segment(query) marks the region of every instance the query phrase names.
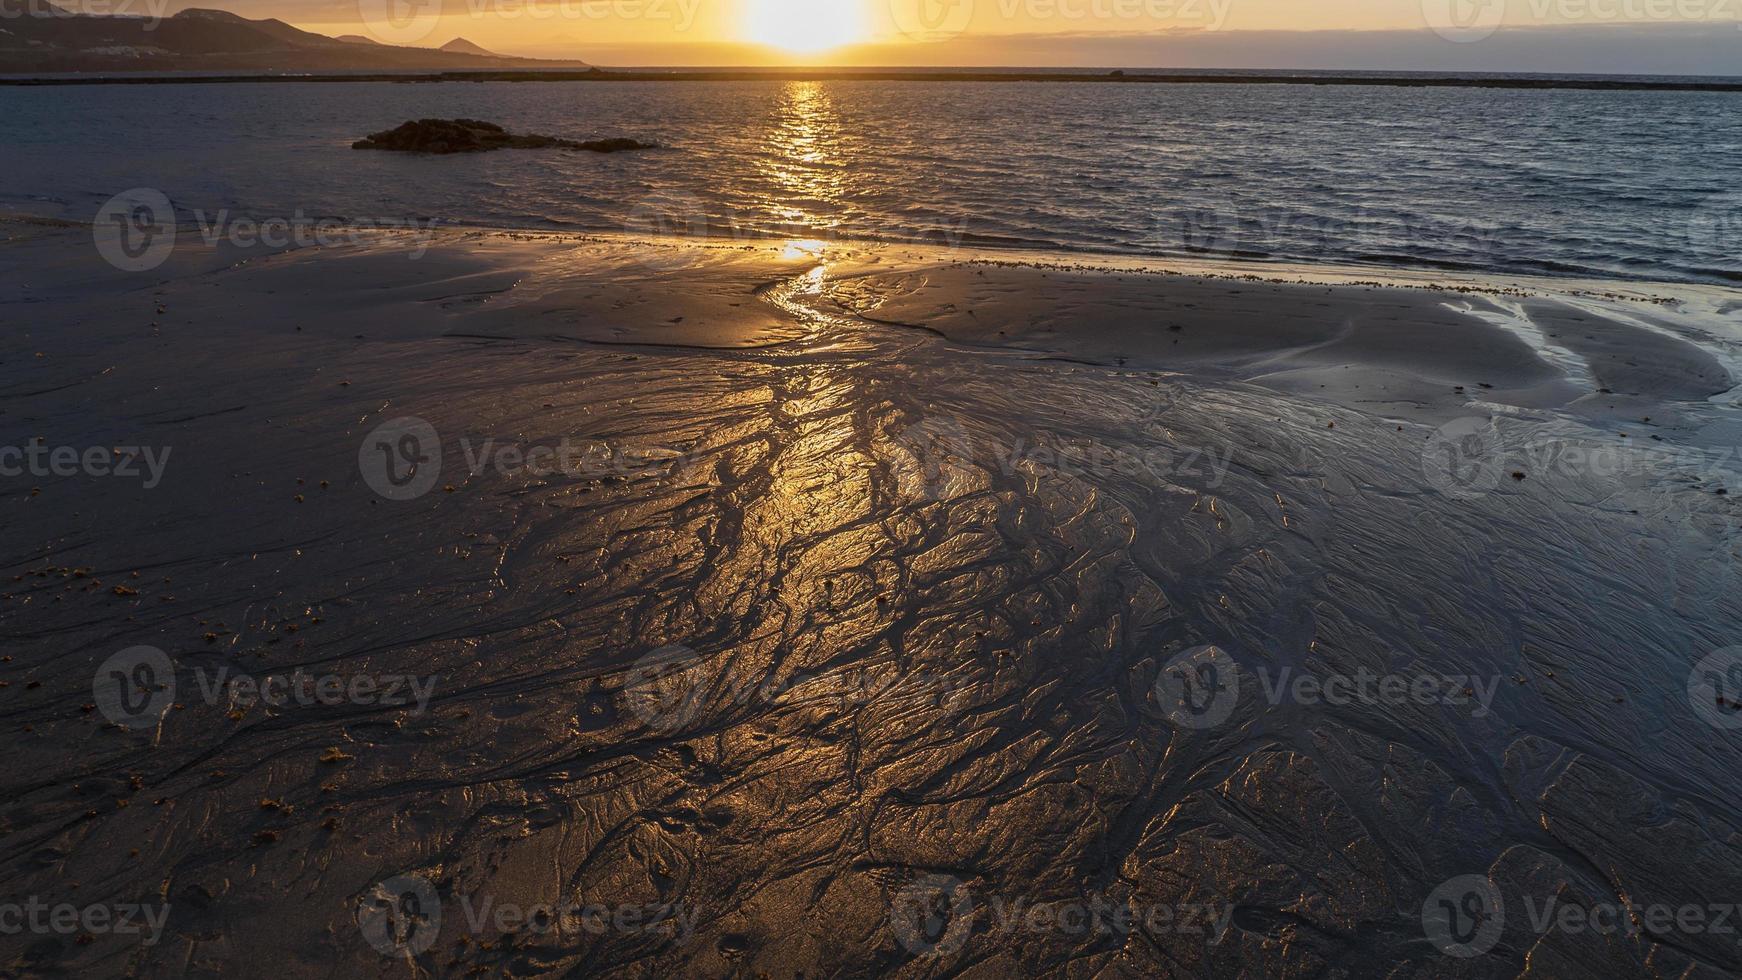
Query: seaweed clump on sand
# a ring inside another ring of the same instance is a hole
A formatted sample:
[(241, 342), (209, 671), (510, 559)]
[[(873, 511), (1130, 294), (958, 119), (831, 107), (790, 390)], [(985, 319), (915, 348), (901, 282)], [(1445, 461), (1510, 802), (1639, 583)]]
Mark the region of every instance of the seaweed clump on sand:
[(565, 149), (607, 153), (653, 148), (653, 144), (645, 144), (633, 139), (619, 138), (591, 141), (576, 141), (538, 134), (513, 135), (497, 124), (469, 119), (422, 119), (407, 122), (393, 129), (375, 133), (353, 144), (353, 149), (435, 154), (482, 152), (504, 149)]

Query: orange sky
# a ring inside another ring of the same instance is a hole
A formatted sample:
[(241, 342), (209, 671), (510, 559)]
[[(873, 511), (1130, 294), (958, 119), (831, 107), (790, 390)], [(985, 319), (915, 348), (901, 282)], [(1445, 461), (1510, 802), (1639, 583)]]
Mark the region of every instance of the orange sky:
[[(1035, 60), (1000, 60), (998, 50), (1012, 36), (1139, 38), (1148, 35), (1258, 31), (1425, 30), (1438, 21), (1461, 27), (1491, 19), (1519, 25), (1596, 24), (1650, 19), (1666, 6), (1649, 0), (197, 0), (193, 5), (222, 6), (251, 17), (274, 16), (326, 34), (362, 34), (393, 43), (435, 46), (459, 36), (501, 53), (545, 57), (572, 57), (611, 64), (1033, 64)], [(1735, 22), (1730, 0), (1672, 0), (1672, 19)]]

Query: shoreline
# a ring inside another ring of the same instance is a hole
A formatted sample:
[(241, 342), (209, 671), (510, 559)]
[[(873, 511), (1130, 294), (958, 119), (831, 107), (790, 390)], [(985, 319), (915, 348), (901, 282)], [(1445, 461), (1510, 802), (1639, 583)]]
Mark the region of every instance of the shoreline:
[(139, 76), (124, 75), (0, 77), (0, 86), (157, 85), (205, 84), (320, 83), (568, 82), (867, 81), (1030, 83), (1037, 82), (1123, 84), (1247, 84), (1548, 90), (1742, 93), (1742, 79), (1697, 81), (1631, 79), (1623, 78), (1528, 77), (1440, 74), (1378, 76), (1244, 73), (1202, 74), (1132, 70), (1092, 73), (1004, 72), (796, 69), (757, 71), (689, 70), (655, 71), (592, 68), (586, 71), (554, 70), (471, 71), (338, 74), (234, 74)]
[[(1396, 288), (1534, 295), (1564, 294), (1671, 304), (1692, 295), (1742, 290), (1742, 283), (1594, 271), (1557, 274), (1517, 270), (1452, 267), (1426, 262), (1369, 263), (1298, 257), (1273, 257), (1244, 253), (1174, 253), (1080, 249), (1054, 243), (1014, 244), (951, 244), (928, 238), (818, 237), (802, 228), (788, 234), (660, 235), (608, 228), (558, 228), (454, 222), (430, 216), (428, 228), (407, 232), (440, 236), (492, 235), (669, 248), (724, 249), (776, 248), (797, 243), (806, 247), (864, 251), (906, 249), (994, 264), (1123, 271), (1143, 274), (1204, 276), (1234, 280), (1380, 286)], [(9, 224), (53, 228), (89, 228), (88, 222), (20, 209), (15, 201), (11, 211), (0, 207), (0, 236)], [(391, 230), (367, 225), (348, 218), (310, 216), (307, 225), (329, 226), (342, 234)], [(179, 235), (190, 236), (197, 226), (184, 220), (177, 225)]]

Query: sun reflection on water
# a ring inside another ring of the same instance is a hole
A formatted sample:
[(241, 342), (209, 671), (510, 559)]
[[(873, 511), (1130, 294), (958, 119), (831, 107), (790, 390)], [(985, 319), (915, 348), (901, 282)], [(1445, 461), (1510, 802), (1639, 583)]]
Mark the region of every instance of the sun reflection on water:
[(824, 86), (814, 82), (792, 82), (783, 90), (766, 143), (769, 155), (762, 168), (765, 176), (781, 191), (780, 199), (768, 203), (771, 211), (782, 222), (805, 228), (830, 228), (838, 223), (847, 180), (846, 164), (837, 151), (844, 136), (836, 109)]
[(796, 260), (804, 258), (816, 258), (821, 257), (826, 247), (826, 243), (817, 239), (799, 239), (786, 242), (782, 248), (781, 257), (788, 260)]

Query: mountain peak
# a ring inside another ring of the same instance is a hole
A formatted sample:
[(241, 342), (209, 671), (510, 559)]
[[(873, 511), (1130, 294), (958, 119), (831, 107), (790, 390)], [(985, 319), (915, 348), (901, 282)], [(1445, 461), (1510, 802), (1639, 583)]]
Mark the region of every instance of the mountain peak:
[(442, 45), (439, 50), (455, 53), (491, 57), (500, 57), (495, 53), (482, 47), (462, 37), (457, 37), (446, 44)]
[(187, 8), (174, 15), (174, 19), (193, 19), (234, 23), (251, 23), (248, 19), (231, 12), (217, 9), (205, 8)]

